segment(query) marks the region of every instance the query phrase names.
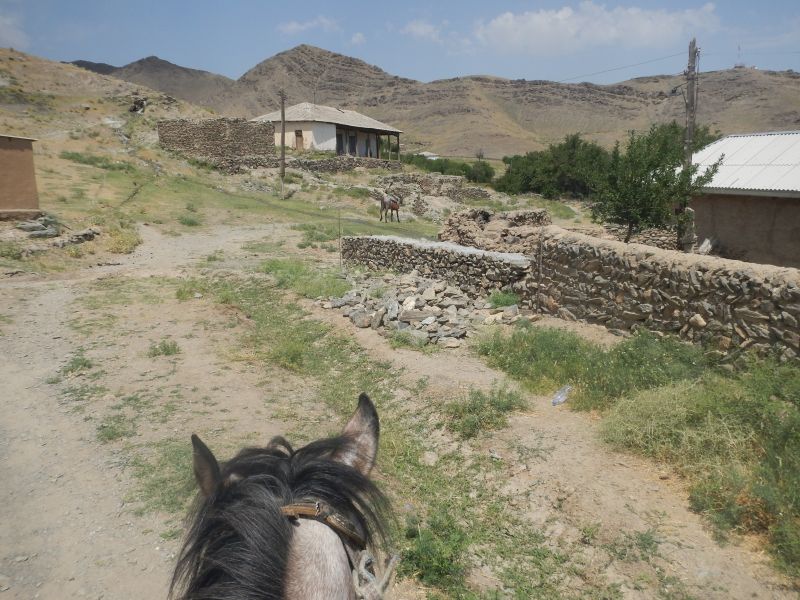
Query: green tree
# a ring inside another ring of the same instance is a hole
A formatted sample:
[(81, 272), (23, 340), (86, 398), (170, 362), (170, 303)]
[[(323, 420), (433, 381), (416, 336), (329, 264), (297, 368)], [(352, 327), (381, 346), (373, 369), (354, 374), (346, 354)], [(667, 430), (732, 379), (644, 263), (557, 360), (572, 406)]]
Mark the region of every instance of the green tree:
[(599, 174), (593, 185), (595, 202), (592, 207), (593, 218), (598, 221), (615, 223), (627, 227), (625, 242), (629, 241), (633, 233), (648, 227), (663, 227), (672, 220), (674, 208), (680, 205), (682, 200), (695, 194), (709, 182), (719, 167), (719, 162), (699, 174), (696, 165), (683, 170), (682, 131), (674, 122), (666, 125), (655, 125), (645, 134), (629, 133), (623, 155), (618, 142), (612, 152), (607, 168)]

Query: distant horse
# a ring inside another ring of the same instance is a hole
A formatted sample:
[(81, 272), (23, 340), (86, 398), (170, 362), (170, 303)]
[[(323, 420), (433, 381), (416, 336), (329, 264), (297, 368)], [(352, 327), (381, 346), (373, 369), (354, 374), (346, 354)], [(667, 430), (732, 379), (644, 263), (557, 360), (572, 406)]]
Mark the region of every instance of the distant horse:
[(379, 599), (387, 587), (395, 559), (391, 560), (381, 581), (376, 578), (368, 549), (376, 549), (385, 542), (385, 519), (388, 513), (388, 501), (368, 477), (374, 464), (378, 446), (379, 424), (376, 408), (366, 394), (360, 394), (357, 409), (340, 436), (316, 441), (295, 451), (283, 437), (274, 437), (265, 448), (245, 448), (229, 461), (220, 465), (210, 450), (196, 435), (192, 435), (194, 472), (200, 491), (189, 518), (189, 528), (173, 576), (169, 597), (185, 600), (202, 599), (340, 600)]
[(393, 212), (397, 217), (397, 221), (399, 224), (399, 209), (400, 205), (398, 200), (394, 197), (387, 195), (381, 198), (380, 217), (380, 221), (389, 222), (384, 218), (388, 215), (390, 220), (393, 220)]

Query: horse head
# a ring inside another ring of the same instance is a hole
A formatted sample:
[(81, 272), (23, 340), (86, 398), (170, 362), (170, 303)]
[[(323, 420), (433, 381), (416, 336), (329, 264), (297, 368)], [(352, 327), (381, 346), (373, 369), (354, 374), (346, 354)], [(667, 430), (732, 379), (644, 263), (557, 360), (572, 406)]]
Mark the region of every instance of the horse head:
[(232, 599), (356, 599), (359, 562), (367, 548), (377, 549), (386, 542), (384, 523), (389, 510), (387, 500), (369, 478), (377, 453), (379, 434), (378, 414), (367, 394), (361, 394), (356, 411), (339, 436), (316, 441), (296, 450), (282, 437), (273, 438), (265, 448), (244, 448), (233, 459), (221, 464), (198, 436), (192, 435), (194, 475), (200, 490), (189, 517), (189, 528), (173, 575), (170, 596), (184, 600), (199, 598)]

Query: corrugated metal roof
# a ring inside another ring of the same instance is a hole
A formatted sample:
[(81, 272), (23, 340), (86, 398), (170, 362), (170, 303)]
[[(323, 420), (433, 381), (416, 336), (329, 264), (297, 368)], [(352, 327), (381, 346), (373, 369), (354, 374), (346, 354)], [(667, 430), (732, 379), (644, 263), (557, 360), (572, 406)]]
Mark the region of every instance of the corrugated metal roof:
[[(306, 102), (291, 106), (285, 109), (285, 118), (287, 122), (298, 122), (307, 121), (331, 123), (361, 129), (367, 129), (390, 133), (402, 133), (402, 131), (391, 126), (354, 111), (319, 105)], [(252, 119), (252, 121), (261, 121), (280, 122), (280, 111), (278, 110)]]
[(707, 167), (713, 165), (722, 155), (723, 161), (711, 182), (705, 187), (705, 191), (719, 193), (725, 192), (736, 193), (748, 192), (765, 194), (771, 192), (800, 197), (800, 131), (789, 131), (731, 135), (725, 137), (709, 145), (693, 155), (693, 162), (700, 167), (701, 172)]
[(20, 136), (5, 134), (0, 133), (0, 137), (12, 139), (17, 139), (31, 141), (38, 141), (38, 139), (37, 138), (33, 138)]

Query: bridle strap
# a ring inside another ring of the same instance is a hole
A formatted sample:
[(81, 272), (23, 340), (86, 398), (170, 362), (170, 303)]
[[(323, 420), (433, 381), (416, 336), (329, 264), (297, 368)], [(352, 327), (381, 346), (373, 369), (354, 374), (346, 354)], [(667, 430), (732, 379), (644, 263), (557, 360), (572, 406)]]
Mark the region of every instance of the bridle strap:
[(328, 526), (358, 549), (362, 550), (366, 549), (366, 541), (363, 536), (353, 529), (347, 520), (337, 513), (332, 510), (329, 506), (321, 502), (304, 502), (281, 506), (281, 512), (290, 519), (296, 519), (303, 518), (316, 520)]

